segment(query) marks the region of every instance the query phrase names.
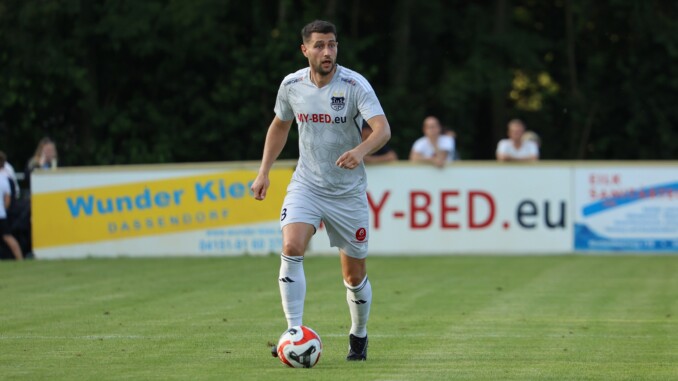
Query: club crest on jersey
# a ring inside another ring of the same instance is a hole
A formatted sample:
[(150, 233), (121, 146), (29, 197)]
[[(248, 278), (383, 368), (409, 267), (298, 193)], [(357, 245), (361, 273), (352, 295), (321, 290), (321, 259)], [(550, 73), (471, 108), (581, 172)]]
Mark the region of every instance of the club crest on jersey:
[(338, 111), (344, 109), (345, 105), (345, 100), (344, 93), (342, 92), (336, 92), (332, 94), (331, 99), (330, 105), (333, 110)]

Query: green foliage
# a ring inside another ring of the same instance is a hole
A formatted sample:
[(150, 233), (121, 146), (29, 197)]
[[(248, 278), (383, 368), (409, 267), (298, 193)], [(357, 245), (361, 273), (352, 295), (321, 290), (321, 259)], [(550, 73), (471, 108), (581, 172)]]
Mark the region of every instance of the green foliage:
[[(607, 0), (593, 3), (579, 0), (465, 2), (440, 0), (417, 3), (409, 0), (362, 2), (310, 1), (244, 2), (213, 0), (119, 0), (0, 0), (0, 146), (19, 169), (45, 134), (56, 139), (64, 165), (111, 164), (259, 159), (281, 77), (308, 64), (298, 50), (301, 26), (315, 18), (329, 18), (338, 25), (340, 45), (339, 62), (364, 74), (372, 82), (395, 132), (391, 144), (405, 158), (426, 114), (434, 114), (457, 132), (463, 159), (490, 159), (510, 117), (520, 117), (543, 138), (543, 158), (670, 159), (678, 156), (677, 110), (678, 6), (675, 2)], [(546, 73), (558, 91), (532, 90), (512, 99), (512, 82), (517, 71), (534, 80)], [(282, 157), (295, 158), (297, 150), (294, 131)]]

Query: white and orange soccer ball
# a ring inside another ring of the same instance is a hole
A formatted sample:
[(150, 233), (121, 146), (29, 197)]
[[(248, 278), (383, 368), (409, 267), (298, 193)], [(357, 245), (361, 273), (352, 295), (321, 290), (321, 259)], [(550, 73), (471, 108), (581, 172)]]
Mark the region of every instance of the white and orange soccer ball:
[(310, 368), (317, 364), (322, 352), (322, 343), (318, 334), (310, 328), (305, 326), (295, 326), (285, 331), (281, 336), (278, 342), (277, 349), (277, 357), (285, 364), (294, 368)]

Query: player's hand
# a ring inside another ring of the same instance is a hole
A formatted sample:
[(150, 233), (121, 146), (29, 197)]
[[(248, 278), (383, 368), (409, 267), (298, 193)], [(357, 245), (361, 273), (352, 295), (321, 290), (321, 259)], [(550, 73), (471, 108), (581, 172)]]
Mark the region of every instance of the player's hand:
[(270, 182), (267, 175), (258, 174), (251, 187), (251, 190), (255, 199), (260, 201), (265, 199), (268, 187), (270, 186)]
[(363, 156), (353, 150), (346, 152), (339, 157), (335, 164), (341, 168), (348, 169), (354, 169), (359, 166), (363, 158)]

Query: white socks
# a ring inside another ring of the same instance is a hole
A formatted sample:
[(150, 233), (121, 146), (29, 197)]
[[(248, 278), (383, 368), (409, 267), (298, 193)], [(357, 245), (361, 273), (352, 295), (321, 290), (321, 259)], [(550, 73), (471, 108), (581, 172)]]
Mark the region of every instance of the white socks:
[(358, 285), (354, 287), (351, 286), (344, 281), (344, 284), (347, 289), (347, 300), (349, 307), (352, 323), (350, 333), (355, 336), (363, 338), (367, 336), (367, 330), (366, 328), (369, 315), (372, 298), (372, 291), (370, 282), (367, 277)]
[[(302, 325), (303, 312), (306, 290), (306, 283), (303, 265), (304, 256), (287, 256), (282, 253), (279, 277), (279, 285), (283, 309), (288, 323), (288, 328), (296, 326)], [(352, 323), (350, 333), (361, 338), (367, 336), (367, 326), (372, 298), (372, 290), (369, 280), (366, 276), (363, 281), (355, 287), (351, 286), (344, 281), (344, 284), (347, 290), (347, 301), (349, 308)]]
[(283, 308), (288, 324), (288, 328), (295, 326), (302, 325), (303, 310), (306, 290), (306, 285), (305, 276), (303, 268), (303, 256), (287, 256), (283, 253), (281, 256), (281, 263), (279, 275), (279, 285)]

